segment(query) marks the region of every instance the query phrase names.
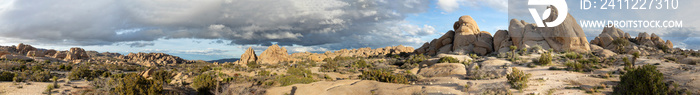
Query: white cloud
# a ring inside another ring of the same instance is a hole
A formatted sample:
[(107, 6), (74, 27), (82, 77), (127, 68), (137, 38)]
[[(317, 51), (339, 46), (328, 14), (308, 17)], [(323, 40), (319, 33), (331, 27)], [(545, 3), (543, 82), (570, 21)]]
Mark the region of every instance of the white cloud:
[(459, 6), (464, 6), (472, 8), (475, 8), (488, 7), (492, 8), (501, 12), (507, 12), (508, 8), (508, 0), (438, 0), (437, 4), (440, 9), (447, 12), (452, 12), (459, 9), (461, 7)]

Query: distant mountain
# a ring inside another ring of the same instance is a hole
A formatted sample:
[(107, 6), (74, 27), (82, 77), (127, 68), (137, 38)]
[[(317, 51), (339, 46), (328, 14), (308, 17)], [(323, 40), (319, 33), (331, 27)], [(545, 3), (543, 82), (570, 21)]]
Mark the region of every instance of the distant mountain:
[(234, 62), (240, 60), (240, 58), (225, 58), (227, 59), (222, 59), (207, 61), (208, 62), (212, 63), (215, 62), (223, 63), (228, 62)]

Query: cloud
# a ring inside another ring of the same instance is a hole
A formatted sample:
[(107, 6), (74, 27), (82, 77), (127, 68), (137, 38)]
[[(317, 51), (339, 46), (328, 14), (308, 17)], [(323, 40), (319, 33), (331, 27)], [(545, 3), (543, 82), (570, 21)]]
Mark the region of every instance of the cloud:
[(141, 47), (152, 46), (156, 45), (152, 42), (132, 42), (128, 43), (125, 43), (125, 45), (127, 45), (133, 48), (134, 47)]
[[(452, 12), (459, 9), (461, 7), (459, 6), (464, 6), (472, 8), (490, 7), (501, 12), (507, 12), (508, 10), (508, 0), (438, 0), (437, 3), (438, 6), (437, 7), (447, 12)], [(520, 0), (523, 1), (525, 0)]]
[(178, 50), (174, 53), (192, 54), (205, 55), (225, 55), (222, 53), (227, 52), (231, 50), (226, 50), (210, 48), (206, 48), (208, 49), (200, 50)]
[[(220, 39), (231, 45), (269, 45), (276, 43), (285, 46), (299, 45), (304, 46), (316, 46), (331, 49), (362, 47), (381, 47), (389, 45), (408, 44), (419, 44), (417, 35), (434, 33), (432, 26), (417, 26), (406, 23), (405, 19), (407, 15), (425, 12), (428, 7), (429, 0), (400, 0), (396, 1), (378, 0), (66, 0), (54, 1), (32, 0), (9, 0), (4, 4), (0, 4), (0, 37), (15, 39), (29, 40), (33, 42), (60, 45), (109, 45), (122, 42), (145, 41), (152, 41), (160, 39), (177, 39), (182, 38), (205, 39)], [(152, 45), (149, 43), (132, 43), (135, 47)]]

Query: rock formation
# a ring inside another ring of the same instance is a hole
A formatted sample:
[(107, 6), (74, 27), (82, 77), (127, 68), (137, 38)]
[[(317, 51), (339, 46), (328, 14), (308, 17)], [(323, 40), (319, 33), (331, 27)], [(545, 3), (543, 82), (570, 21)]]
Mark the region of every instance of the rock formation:
[(593, 44), (597, 45), (606, 49), (613, 50), (615, 49), (616, 45), (613, 45), (613, 40), (619, 39), (624, 40), (631, 38), (629, 34), (624, 32), (621, 30), (617, 28), (613, 27), (605, 27), (601, 34), (591, 41), (591, 44)]
[(140, 53), (130, 53), (126, 56), (122, 56), (118, 57), (118, 59), (127, 60), (127, 62), (134, 63), (145, 66), (157, 66), (161, 65), (178, 64), (183, 64), (190, 63), (190, 62), (179, 57), (170, 55), (163, 53), (144, 53), (138, 52)]
[(280, 48), (277, 44), (270, 46), (264, 51), (261, 54), (256, 61), (256, 62), (264, 64), (276, 64), (280, 62), (285, 62), (290, 61), (289, 58), (289, 56), (287, 52), (287, 49), (283, 47)]
[(435, 55), (439, 54), (452, 53), (464, 54), (473, 53), (481, 55), (485, 55), (493, 51), (493, 38), (490, 33), (484, 31), (480, 31), (476, 22), (469, 16), (464, 15), (460, 17), (458, 21), (454, 23), (453, 28), (457, 31), (449, 31), (439, 38), (435, 39), (428, 43), (426, 43), (422, 46), (414, 51), (415, 53), (420, 54)]
[(249, 63), (247, 62), (253, 62), (257, 60), (258, 59), (256, 53), (255, 55), (255, 51), (251, 48), (253, 47), (250, 47), (241, 55), (239, 60), (233, 63), (236, 64), (245, 65)]
[(20, 43), (16, 48), (17, 52), (20, 54), (26, 54), (30, 51), (32, 51), (37, 50), (37, 49), (30, 45), (26, 45), (22, 43)]
[(437, 63), (439, 64), (430, 65), (430, 66), (425, 68), (421, 68), (417, 75), (420, 75), (426, 77), (446, 77), (453, 76), (464, 77), (465, 74), (466, 76), (466, 72), (467, 72), (465, 67), (464, 64), (458, 63)]
[(291, 54), (292, 60), (299, 60), (306, 59), (318, 62), (323, 61), (323, 59), (329, 58), (342, 57), (364, 57), (381, 56), (394, 55), (407, 54), (412, 52), (415, 50), (411, 47), (407, 47), (402, 45), (397, 45), (399, 46), (389, 46), (382, 48), (373, 49), (368, 47), (367, 48), (349, 49), (351, 50), (345, 49), (343, 49), (335, 51), (328, 51), (324, 53), (321, 54), (305, 52)]
[(635, 38), (637, 44), (642, 45), (648, 46), (651, 47), (660, 47), (673, 48), (673, 45), (671, 41), (670, 43), (670, 40), (665, 41), (655, 34), (653, 32), (650, 36), (645, 32), (641, 33), (639, 33), (637, 38)]
[[(612, 26), (610, 27), (605, 27), (601, 34), (598, 35), (595, 39), (591, 41), (591, 44), (599, 46), (607, 50), (615, 51), (616, 52), (621, 52), (618, 50), (624, 50), (624, 53), (631, 54), (638, 52), (642, 55), (648, 55), (656, 52), (659, 53), (657, 48), (664, 47), (669, 48), (673, 48), (673, 43), (669, 40), (665, 41), (653, 33), (650, 35), (645, 32), (639, 33), (636, 38), (632, 38), (629, 34)], [(630, 44), (620, 47), (623, 49), (619, 49), (618, 45), (615, 44), (615, 40), (627, 41)], [(634, 39), (634, 41), (630, 41), (630, 39)], [(594, 50), (600, 53), (599, 50)], [(612, 54), (605, 54), (606, 56)]]
[(72, 60), (85, 59), (89, 59), (89, 57), (85, 51), (84, 49), (76, 47), (70, 48), (70, 51), (67, 52), (65, 58), (65, 60)]
[[(538, 27), (534, 24), (530, 24), (526, 22), (513, 19), (510, 22), (509, 31), (498, 31), (501, 32), (508, 32), (506, 33), (498, 33), (497, 39), (503, 39), (498, 37), (506, 34), (510, 35), (513, 45), (519, 48), (526, 48), (538, 45), (545, 49), (552, 49), (558, 52), (565, 51), (586, 52), (590, 51), (590, 47), (583, 30), (577, 22), (575, 18), (568, 13), (567, 16), (563, 23), (555, 27)], [(556, 8), (552, 8), (551, 14), (549, 18), (544, 20), (545, 22), (549, 22), (554, 20), (558, 14)], [(502, 51), (503, 48), (500, 48), (497, 50)], [(504, 47), (501, 45), (497, 46), (500, 47)], [(499, 43), (504, 44), (503, 41)]]

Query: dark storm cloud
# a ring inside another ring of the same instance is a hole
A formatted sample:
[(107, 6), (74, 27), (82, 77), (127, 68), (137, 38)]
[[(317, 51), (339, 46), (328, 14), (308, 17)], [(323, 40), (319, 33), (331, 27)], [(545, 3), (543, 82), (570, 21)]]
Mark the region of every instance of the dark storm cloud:
[(341, 48), (364, 47), (380, 47), (389, 45), (408, 44), (418, 44), (422, 42), (417, 38), (426, 34), (433, 34), (434, 28), (430, 26), (409, 25), (404, 19), (407, 15), (426, 11), (430, 2), (426, 0), (54, 0), (49, 1), (41, 0), (10, 0), (1, 2), (0, 7), (0, 36), (9, 38), (26, 39), (41, 43), (80, 45), (108, 45), (120, 42), (151, 41), (162, 39), (190, 38), (201, 39), (222, 39), (236, 45), (271, 45), (273, 41), (281, 45), (321, 46), (336, 49)]

